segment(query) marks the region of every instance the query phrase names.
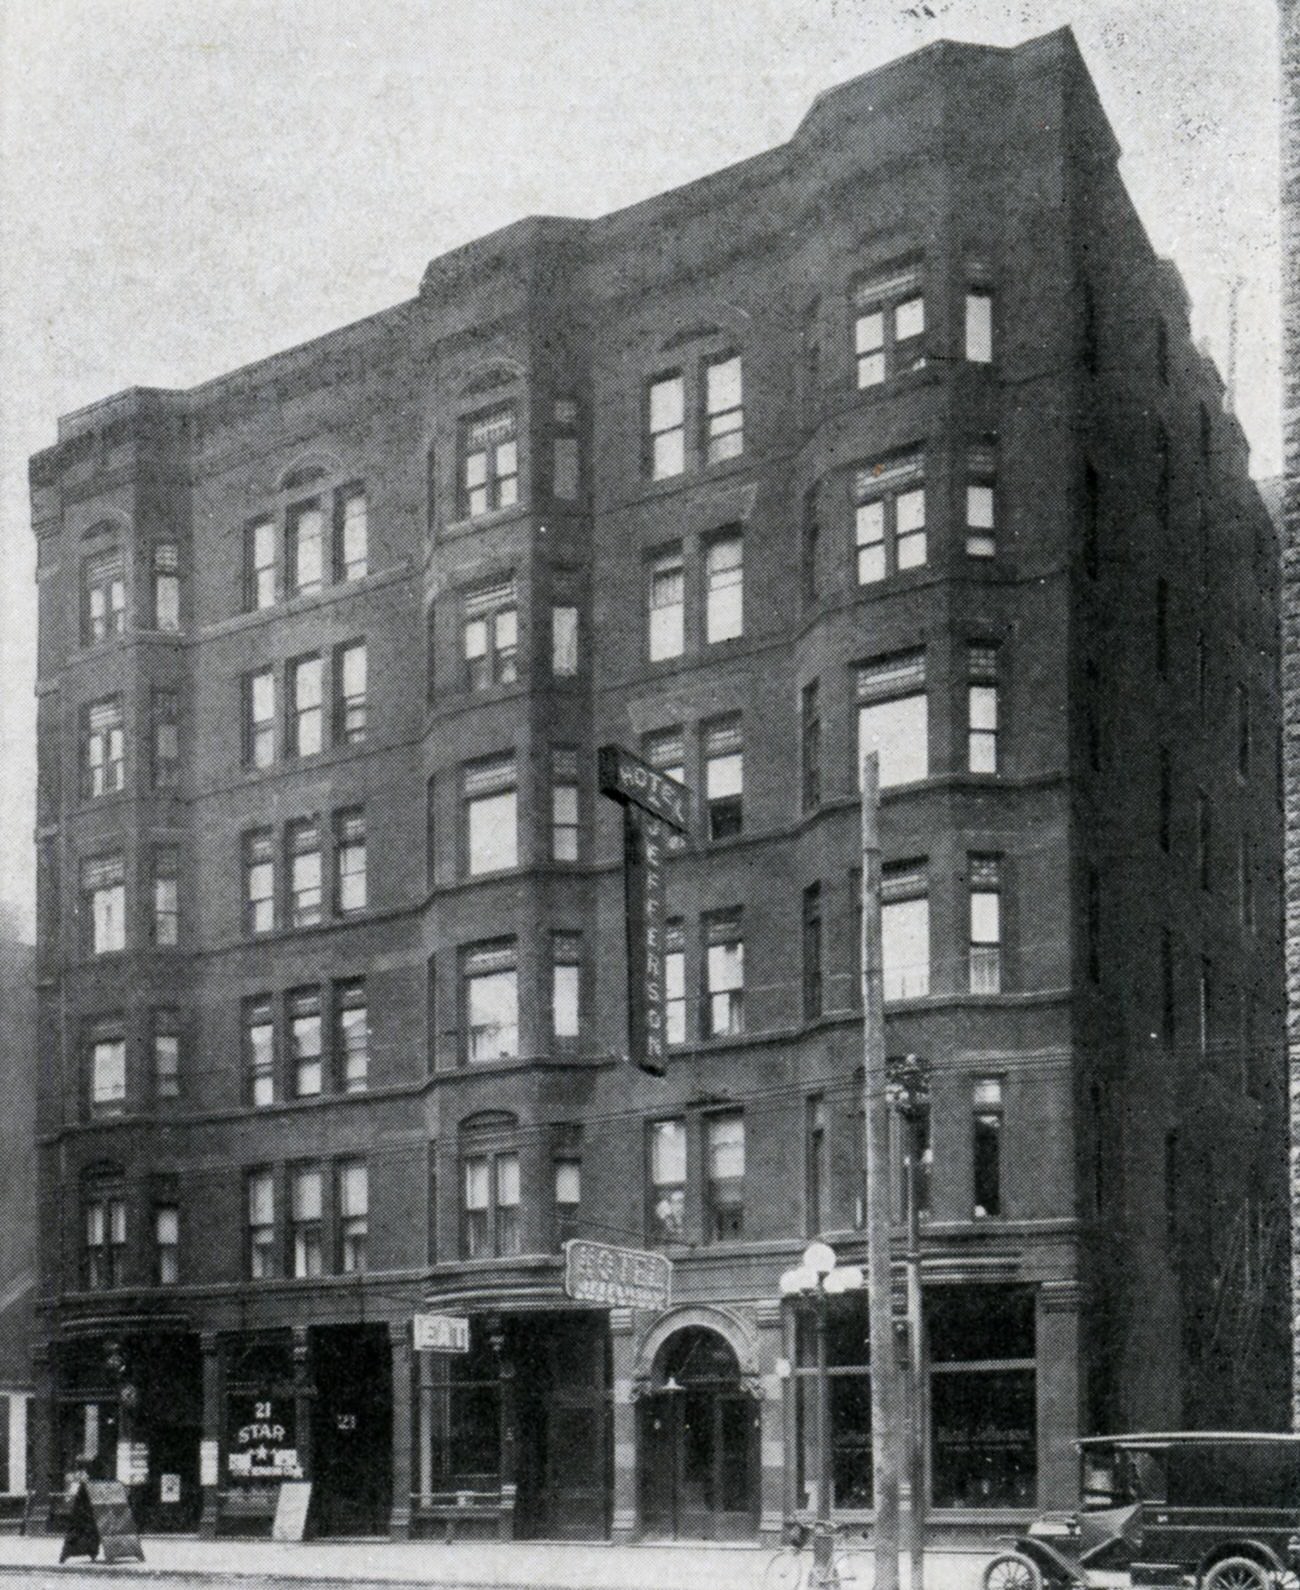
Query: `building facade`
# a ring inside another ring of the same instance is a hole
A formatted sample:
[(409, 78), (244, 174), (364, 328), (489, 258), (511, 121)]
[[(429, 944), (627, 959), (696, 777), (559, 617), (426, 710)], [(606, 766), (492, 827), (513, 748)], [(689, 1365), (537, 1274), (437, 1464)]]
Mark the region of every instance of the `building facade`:
[[(885, 996), (890, 1054), (923, 1056), (933, 1072), (924, 1191), (926, 1481), (935, 1527), (988, 1529), (1073, 1493), (1072, 1437), (1086, 1429), (1273, 1420), (1285, 1402), (1284, 1330), (1263, 1262), (1285, 1228), (1276, 543), (1215, 372), (1191, 343), (1180, 281), (1152, 252), (1116, 173), (1117, 148), (1068, 32), (1009, 51), (939, 44), (821, 97), (784, 147), (600, 221), (527, 220), (433, 261), (412, 302), (187, 392), (132, 390), (68, 417), (31, 471), (41, 599), (39, 882), (41, 1254), (36, 1461), (47, 1509), (77, 1472), (123, 1475), (150, 1527), (265, 1530), (283, 1477), (310, 1476), (319, 1531), (742, 1539), (775, 1530), (811, 1484), (808, 1330), (779, 1300), (778, 1279), (812, 1234), (863, 1258), (858, 755), (880, 754)], [(621, 819), (595, 788), (596, 746), (616, 741), (696, 791), (696, 826), (667, 864), (667, 1075), (627, 1064)], [(834, 1503), (848, 1516), (871, 1508), (869, 1367), (861, 1299), (831, 1320)], [(671, 1307), (645, 1312), (578, 1305), (564, 1293), (561, 1243), (575, 1236), (665, 1251), (674, 1263)], [(469, 1318), (467, 1354), (414, 1352), (410, 1322), (420, 1312)]]
[(22, 1527), (28, 1495), (28, 1454), (32, 1392), (31, 1347), (36, 1286), (35, 999), (33, 949), (6, 913), (0, 912), (0, 1096), (5, 1108), (0, 1124), (0, 1531)]

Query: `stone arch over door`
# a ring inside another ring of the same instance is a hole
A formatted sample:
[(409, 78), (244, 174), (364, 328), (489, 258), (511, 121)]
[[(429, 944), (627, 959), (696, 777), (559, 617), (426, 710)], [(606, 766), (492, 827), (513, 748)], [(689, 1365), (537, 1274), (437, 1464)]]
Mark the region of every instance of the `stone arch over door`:
[(712, 1330), (726, 1341), (735, 1354), (743, 1387), (753, 1395), (761, 1394), (758, 1333), (754, 1325), (735, 1310), (715, 1305), (690, 1305), (674, 1309), (653, 1321), (640, 1337), (635, 1352), (633, 1372), (634, 1393), (650, 1390), (656, 1359), (667, 1341), (683, 1329), (698, 1327)]

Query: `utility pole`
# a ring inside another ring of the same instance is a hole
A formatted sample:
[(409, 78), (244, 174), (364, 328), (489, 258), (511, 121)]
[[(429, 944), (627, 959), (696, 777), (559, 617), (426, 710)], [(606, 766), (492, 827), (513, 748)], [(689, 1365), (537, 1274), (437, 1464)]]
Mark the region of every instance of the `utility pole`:
[(862, 839), (861, 870), (862, 904), (862, 1000), (864, 1015), (864, 1117), (871, 1385), (875, 1567), (874, 1590), (899, 1590), (899, 1546), (902, 1413), (892, 1304), (890, 1136), (883, 1001), (881, 910), (881, 860), (878, 825), (879, 758), (872, 752), (862, 760)]
[(906, 1442), (902, 1491), (902, 1544), (909, 1561), (909, 1590), (924, 1590), (925, 1492), (924, 1441), (923, 1437), (924, 1379), (920, 1214), (923, 1147), (921, 1125), (929, 1105), (928, 1066), (913, 1054), (889, 1067), (888, 1100), (899, 1116), (903, 1154), (905, 1221), (906, 1332), (905, 1419)]

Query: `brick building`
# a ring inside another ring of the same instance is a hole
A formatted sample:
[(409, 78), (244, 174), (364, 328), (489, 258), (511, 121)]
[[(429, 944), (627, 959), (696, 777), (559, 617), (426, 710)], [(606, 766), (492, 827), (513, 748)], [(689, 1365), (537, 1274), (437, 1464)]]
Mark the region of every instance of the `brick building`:
[[(599, 221), (529, 219), (433, 261), (413, 301), (189, 392), (131, 390), (66, 418), (31, 472), (41, 596), (39, 769), (41, 1282), (36, 1464), (54, 1499), (70, 1472), (126, 1473), (152, 1526), (265, 1529), (281, 1477), (310, 1474), (318, 1529), (739, 1538), (774, 1529), (807, 1486), (808, 1347), (776, 1284), (812, 1233), (862, 1258), (857, 751), (881, 755), (885, 980), (890, 1053), (923, 1055), (934, 1069), (925, 1194), (926, 1456), (935, 1525), (986, 1528), (1072, 1494), (1070, 1438), (1082, 1429), (1275, 1418), (1286, 1379), (1277, 1314), (1254, 1277), (1284, 1196), (1276, 542), (1216, 373), (1192, 345), (1178, 274), (1154, 256), (1115, 170), (1118, 150), (1068, 32), (1005, 50), (938, 44), (819, 98), (787, 146)], [(648, 1077), (626, 1063), (620, 818), (594, 790), (595, 747), (616, 740), (695, 789), (700, 820), (668, 868), (668, 1075)], [(664, 1248), (674, 1261), (673, 1305), (660, 1315), (577, 1306), (564, 1296), (559, 1244), (572, 1235)], [(870, 1507), (869, 1373), (862, 1301), (847, 1299), (831, 1333), (836, 1506)], [(409, 1321), (422, 1310), (469, 1317), (468, 1355), (413, 1353)]]

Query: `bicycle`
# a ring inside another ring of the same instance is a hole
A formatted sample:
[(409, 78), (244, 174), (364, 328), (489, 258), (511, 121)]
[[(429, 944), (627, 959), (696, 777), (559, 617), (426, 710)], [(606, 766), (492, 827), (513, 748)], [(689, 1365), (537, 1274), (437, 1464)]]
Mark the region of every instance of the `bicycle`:
[[(790, 1519), (785, 1525), (783, 1543), (773, 1551), (764, 1569), (763, 1590), (865, 1590), (871, 1579), (868, 1562), (862, 1553), (848, 1551), (844, 1544), (846, 1526), (830, 1521)], [(825, 1569), (819, 1568), (816, 1560), (815, 1539), (821, 1532), (830, 1536), (829, 1556)]]

